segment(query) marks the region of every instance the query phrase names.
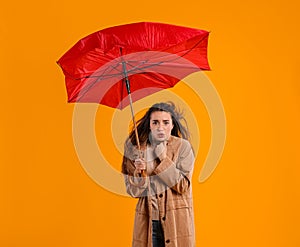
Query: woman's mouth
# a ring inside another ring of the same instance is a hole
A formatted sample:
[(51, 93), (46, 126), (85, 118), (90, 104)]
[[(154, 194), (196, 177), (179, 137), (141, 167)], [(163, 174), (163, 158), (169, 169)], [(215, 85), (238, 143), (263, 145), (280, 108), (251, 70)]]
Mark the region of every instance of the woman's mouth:
[(160, 138), (164, 138), (166, 136), (162, 133), (160, 133), (156, 135), (158, 136), (156, 137)]

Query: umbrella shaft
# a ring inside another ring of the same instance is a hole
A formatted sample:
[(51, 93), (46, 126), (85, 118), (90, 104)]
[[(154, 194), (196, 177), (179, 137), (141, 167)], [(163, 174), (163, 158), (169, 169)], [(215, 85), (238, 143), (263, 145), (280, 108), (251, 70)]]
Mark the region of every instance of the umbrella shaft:
[(134, 113), (132, 102), (130, 87), (130, 82), (128, 76), (127, 67), (126, 69), (126, 64), (122, 57), (122, 48), (120, 48), (120, 52), (122, 61), (122, 66), (124, 75), (124, 79), (126, 86), (127, 91), (128, 93), (130, 104), (130, 106), (134, 128), (138, 150), (140, 150), (140, 145), (138, 133)]
[(140, 144), (138, 134), (137, 127), (135, 119), (134, 112), (132, 104), (132, 100), (130, 92), (128, 95), (129, 96), (130, 106), (132, 117), (133, 122), (134, 126), (134, 128), (136, 139), (137, 144), (138, 148), (139, 151), (140, 149)]
[(135, 118), (134, 113), (132, 100), (130, 88), (130, 84), (126, 67), (126, 64), (123, 60), (122, 62), (123, 71), (124, 75), (124, 79), (126, 86), (129, 98), (130, 106), (134, 128), (138, 150), (140, 150), (140, 144), (138, 134)]
[(128, 94), (130, 95), (131, 91), (130, 93), (130, 84), (127, 71), (126, 66), (126, 64), (123, 60), (122, 62), (123, 72), (124, 74), (125, 82)]

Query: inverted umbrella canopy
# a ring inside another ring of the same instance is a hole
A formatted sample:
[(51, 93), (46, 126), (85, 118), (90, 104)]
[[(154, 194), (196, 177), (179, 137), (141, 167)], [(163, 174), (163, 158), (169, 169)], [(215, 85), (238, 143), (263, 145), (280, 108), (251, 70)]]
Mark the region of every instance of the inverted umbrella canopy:
[[(189, 74), (196, 71), (210, 69), (207, 58), (207, 48), (209, 32), (202, 30), (160, 23), (142, 22), (111, 27), (91, 34), (80, 40), (57, 61), (64, 72), (68, 97), (68, 102), (90, 102), (99, 103), (110, 107), (123, 109), (131, 102), (131, 95), (128, 99), (128, 94), (133, 93), (133, 101), (137, 100), (165, 88), (173, 87), (176, 83)], [(172, 71), (176, 71), (176, 76), (172, 76), (167, 72)], [(191, 63), (183, 63), (181, 57)]]
[[(161, 23), (141, 22), (112, 27), (91, 34), (77, 42), (74, 46), (61, 57), (57, 62), (61, 67), (65, 75), (66, 85), (68, 97), (68, 102), (91, 102), (103, 104), (115, 108), (123, 108), (129, 104), (130, 106), (138, 149), (140, 150), (139, 136), (137, 131), (132, 102), (162, 89), (172, 87), (179, 81), (190, 73), (201, 70), (210, 70), (207, 59), (207, 46), (209, 33), (207, 31)], [(146, 173), (142, 171), (142, 176), (146, 176)]]

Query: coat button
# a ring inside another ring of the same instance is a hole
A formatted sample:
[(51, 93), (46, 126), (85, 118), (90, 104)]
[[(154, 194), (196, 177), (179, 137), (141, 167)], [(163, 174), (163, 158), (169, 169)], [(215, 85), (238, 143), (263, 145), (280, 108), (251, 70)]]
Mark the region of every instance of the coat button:
[(168, 239), (167, 238), (166, 243), (170, 243), (170, 240)]
[(160, 194), (159, 197), (162, 198), (163, 196), (163, 194)]
[(166, 219), (166, 217), (162, 217), (162, 220), (165, 221)]

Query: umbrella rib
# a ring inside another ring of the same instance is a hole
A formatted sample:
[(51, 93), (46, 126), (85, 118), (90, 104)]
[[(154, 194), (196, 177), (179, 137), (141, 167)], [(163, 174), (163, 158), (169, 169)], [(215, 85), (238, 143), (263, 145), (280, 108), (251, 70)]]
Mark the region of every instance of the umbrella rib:
[[(97, 71), (90, 75), (79, 78), (77, 79), (81, 80), (79, 79), (92, 78), (100, 78), (100, 77), (104, 79), (111, 78), (121, 74), (122, 73), (117, 73), (105, 75), (103, 74), (106, 73), (109, 67), (107, 68), (103, 71), (101, 75), (93, 75), (98, 72)], [(110, 71), (114, 70), (115, 69), (111, 66), (110, 65), (111, 70)]]
[[(139, 70), (140, 71), (143, 73), (145, 73), (144, 69), (145, 71), (145, 69), (161, 65), (164, 63), (167, 63), (171, 61), (174, 61), (175, 59), (172, 60), (159, 62), (157, 63), (153, 63), (148, 65), (141, 68), (137, 67), (137, 66), (132, 69), (129, 69), (128, 72), (129, 73), (133, 71)], [(190, 67), (195, 69), (199, 67), (192, 67)], [(174, 65), (173, 65), (171, 66), (176, 66)], [(179, 65), (178, 65), (179, 67), (181, 66)], [(146, 64), (145, 62), (144, 64)]]
[(145, 60), (145, 62), (139, 64), (139, 65), (133, 66), (132, 67), (132, 68), (128, 70), (128, 74), (129, 73), (133, 71), (139, 70), (141, 71), (145, 69), (149, 68), (162, 64), (163, 62), (156, 63), (150, 64), (141, 68), (137, 66), (141, 66), (140, 65), (141, 64), (147, 64), (147, 61), (149, 60)]
[[(127, 71), (129, 72), (134, 71), (136, 69), (136, 70), (140, 70), (150, 68), (155, 66), (160, 65), (164, 63), (173, 62), (185, 56), (189, 53), (196, 47), (197, 47), (197, 45), (201, 43), (206, 37), (202, 37), (202, 39), (201, 39), (183, 54), (182, 55), (178, 55), (178, 56), (172, 59), (149, 65), (142, 68), (137, 68), (139, 67), (135, 66), (136, 68), (132, 67), (134, 68), (130, 70)], [(149, 60), (150, 59), (146, 60), (141, 64), (146, 64)], [(165, 57), (170, 56), (168, 55), (173, 53), (169, 53), (163, 56)], [(131, 64), (129, 63), (128, 63), (129, 65)], [(168, 49), (171, 47), (167, 48)]]
[(171, 62), (169, 61), (174, 61), (178, 59), (180, 58), (179, 57), (185, 57), (183, 56), (185, 56), (189, 53), (199, 44), (205, 39), (203, 38), (207, 38), (205, 37), (207, 36), (203, 37), (193, 46), (183, 54), (178, 56), (178, 57), (178, 58), (173, 58), (175, 59), (168, 61)]
[(81, 89), (79, 95), (78, 93), (76, 101), (80, 101), (83, 96), (85, 96), (88, 91), (100, 80), (100, 78), (96, 78), (94, 82), (89, 85), (88, 87), (84, 88), (84, 92), (83, 89)]
[[(139, 70), (141, 71), (145, 69), (160, 65), (164, 63), (173, 62), (185, 56), (193, 50), (199, 43), (203, 41), (204, 38), (203, 38), (200, 40), (192, 47), (183, 54), (173, 59), (167, 60), (168, 61), (163, 61), (156, 63), (151, 64), (142, 68), (137, 67), (140, 65), (135, 66), (131, 65), (133, 68), (128, 70), (128, 72), (131, 72), (135, 70)], [(139, 64), (146, 64), (149, 60), (150, 59), (143, 61), (144, 62)], [(164, 55), (165, 57), (170, 56), (168, 55), (173, 53), (167, 53), (169, 54)], [(126, 63), (129, 65), (130, 65), (130, 63)]]
[[(96, 78), (95, 81), (86, 87), (85, 86), (83, 93), (81, 89), (80, 94), (79, 100), (85, 95), (86, 95), (87, 92), (97, 83), (101, 80), (102, 80), (104, 76), (103, 75), (109, 68), (110, 67), (106, 68), (103, 72), (101, 77), (101, 75), (97, 76), (87, 76), (82, 78)], [(111, 71), (113, 69), (112, 67)]]

